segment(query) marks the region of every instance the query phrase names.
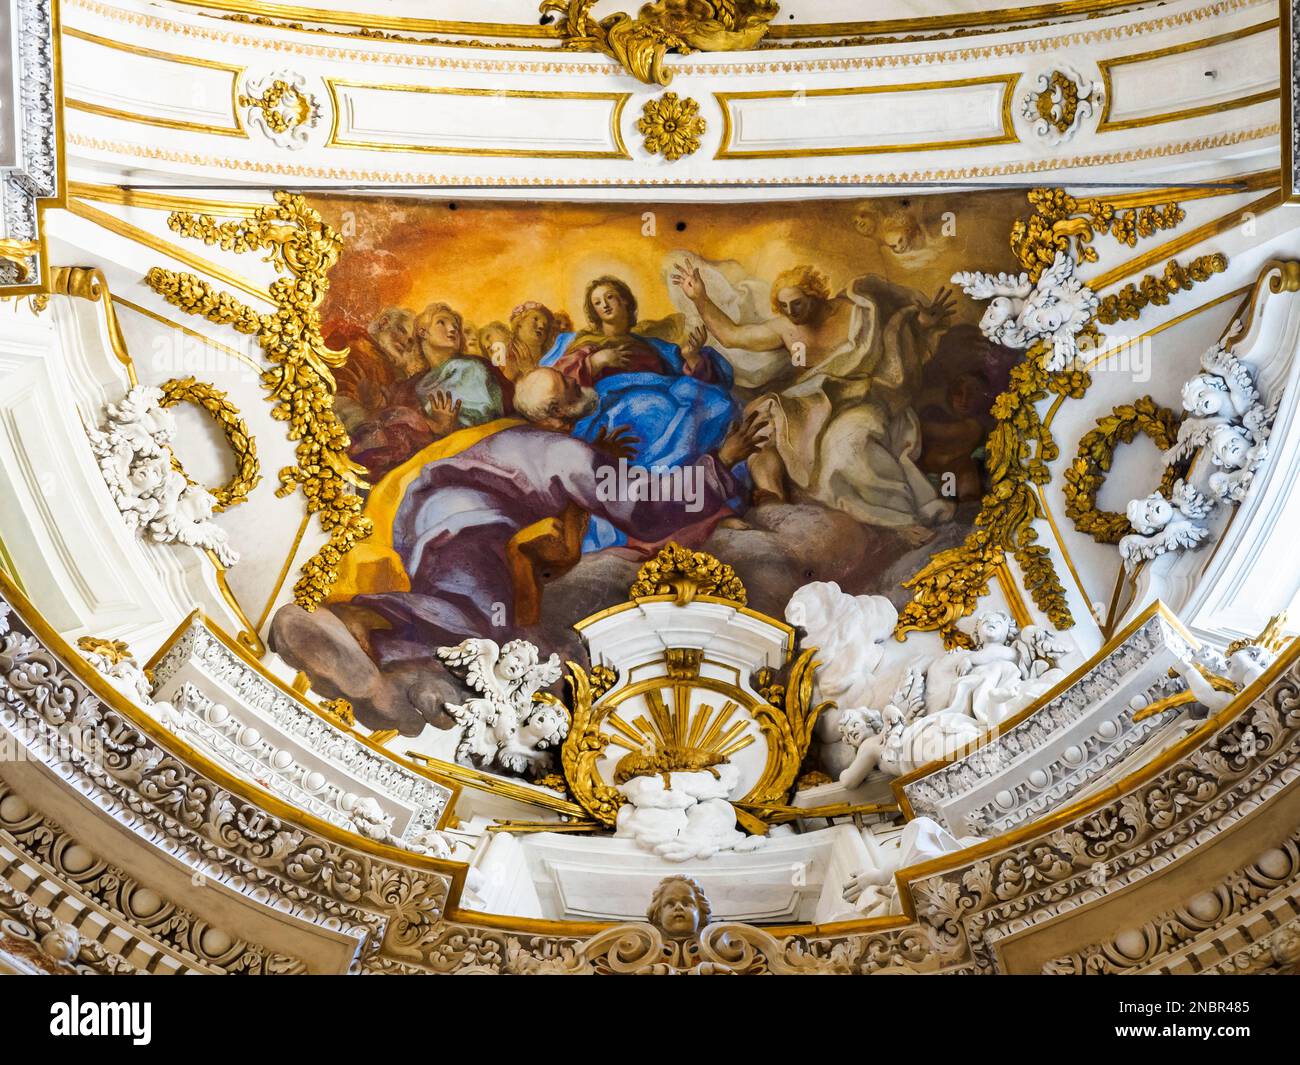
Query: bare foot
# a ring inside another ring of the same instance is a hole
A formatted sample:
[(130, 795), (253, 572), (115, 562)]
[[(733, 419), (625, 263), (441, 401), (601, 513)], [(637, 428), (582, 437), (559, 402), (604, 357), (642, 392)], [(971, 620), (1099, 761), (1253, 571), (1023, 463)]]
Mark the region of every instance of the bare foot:
[(752, 494), (752, 506), (758, 506), (771, 503), (782, 504), (788, 502), (783, 494), (766, 489), (760, 488), (755, 488)]
[(909, 547), (914, 548), (922, 546), (934, 538), (937, 533), (934, 529), (919, 525), (910, 525), (897, 528), (896, 531)]
[(748, 530), (753, 528), (753, 526), (739, 517), (729, 517), (721, 519), (718, 523), (718, 527), (733, 530)]

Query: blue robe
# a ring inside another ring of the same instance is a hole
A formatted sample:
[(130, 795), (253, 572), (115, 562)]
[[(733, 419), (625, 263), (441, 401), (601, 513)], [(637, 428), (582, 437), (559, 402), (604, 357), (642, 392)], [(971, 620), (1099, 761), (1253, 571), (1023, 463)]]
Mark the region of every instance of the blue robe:
[[(710, 361), (718, 384), (702, 381), (688, 375), (678, 345), (634, 333), (637, 339), (653, 347), (672, 373), (627, 372), (611, 374), (594, 383), (600, 402), (595, 412), (575, 425), (573, 436), (592, 443), (600, 431), (627, 425), (639, 441), (635, 453), (627, 459), (629, 465), (670, 468), (691, 465), (719, 447), (740, 410), (730, 391), (734, 376), (730, 363), (709, 346), (700, 353)], [(628, 535), (601, 518), (592, 516), (582, 546), (583, 553), (628, 543)], [(562, 333), (538, 365), (550, 367), (566, 352), (576, 333)], [(742, 502), (738, 497), (728, 502), (735, 508)]]

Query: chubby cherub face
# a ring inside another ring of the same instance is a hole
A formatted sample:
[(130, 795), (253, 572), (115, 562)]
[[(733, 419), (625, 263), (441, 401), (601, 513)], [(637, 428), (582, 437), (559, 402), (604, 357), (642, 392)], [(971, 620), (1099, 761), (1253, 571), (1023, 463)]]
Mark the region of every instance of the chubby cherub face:
[(663, 932), (674, 938), (685, 938), (698, 933), (702, 923), (702, 916), (692, 887), (683, 880), (667, 884), (661, 892), (654, 915), (654, 922)]
[(1228, 677), (1239, 689), (1243, 689), (1261, 676), (1269, 664), (1269, 655), (1258, 645), (1246, 645), (1230, 655), (1228, 661)]
[(977, 622), (976, 629), (981, 641), (984, 645), (1003, 644), (1010, 636), (1011, 620), (1007, 615), (999, 611), (994, 611), (982, 615)]
[(1015, 318), (1018, 310), (1016, 302), (1006, 296), (997, 296), (992, 299), (987, 306), (980, 323), (981, 331), (988, 335), (995, 332), (1005, 324)]
[(1182, 401), (1185, 410), (1197, 417), (1213, 417), (1223, 412), (1227, 396), (1222, 382), (1211, 376), (1202, 374), (1194, 377), (1184, 384), (1182, 391)]
[(860, 747), (874, 733), (865, 714), (857, 710), (846, 710), (839, 720), (839, 729), (842, 741), (854, 747)]
[(562, 713), (550, 703), (541, 703), (533, 710), (520, 734), (522, 738), (536, 742), (559, 743), (567, 733), (567, 723)]
[(1126, 515), (1134, 530), (1142, 535), (1150, 535), (1165, 527), (1173, 517), (1172, 505), (1159, 494), (1153, 494), (1147, 498), (1131, 501), (1126, 510)]
[(1249, 460), (1250, 443), (1244, 432), (1235, 427), (1221, 426), (1213, 432), (1210, 444), (1211, 456), (1215, 464), (1229, 470), (1243, 469)]
[(517, 680), (525, 674), (531, 666), (536, 665), (536, 653), (530, 646), (521, 641), (513, 641), (503, 646), (496, 668), (499, 675), (509, 681)]

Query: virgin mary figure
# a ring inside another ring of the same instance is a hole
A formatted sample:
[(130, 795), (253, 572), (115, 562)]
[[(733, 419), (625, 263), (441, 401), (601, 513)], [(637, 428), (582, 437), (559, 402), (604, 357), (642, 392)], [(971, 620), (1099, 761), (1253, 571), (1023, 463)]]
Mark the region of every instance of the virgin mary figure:
[[(579, 438), (593, 443), (601, 433), (625, 426), (638, 441), (628, 463), (657, 472), (693, 465), (719, 447), (740, 410), (730, 392), (734, 376), (730, 364), (713, 349), (703, 346), (705, 332), (697, 328), (681, 346), (634, 331), (638, 304), (629, 286), (619, 278), (604, 275), (587, 284), (584, 303), (589, 329), (561, 333), (540, 362), (595, 390), (600, 400), (593, 414), (578, 422), (572, 433)], [(593, 517), (583, 540), (584, 553), (627, 543), (627, 535), (602, 519)], [(739, 498), (729, 502), (737, 509), (742, 504)]]

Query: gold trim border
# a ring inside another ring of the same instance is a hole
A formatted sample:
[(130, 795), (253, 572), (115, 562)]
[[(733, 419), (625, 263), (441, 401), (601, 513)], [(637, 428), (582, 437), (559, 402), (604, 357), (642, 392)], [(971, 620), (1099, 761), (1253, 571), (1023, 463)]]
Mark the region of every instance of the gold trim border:
[[(824, 174), (759, 179), (722, 177), (708, 181), (710, 187), (769, 188), (866, 185), (880, 186), (939, 181), (959, 182), (1014, 175), (1035, 175), (1156, 158), (1165, 158), (1237, 145), (1278, 135), (1280, 127), (1275, 121), (1267, 125), (1171, 143), (1059, 159), (1029, 160), (1011, 164), (991, 164), (957, 168), (858, 174)], [(246, 158), (236, 161), (241, 171), (287, 178), (316, 178), (349, 182), (418, 186), (427, 190), (482, 187), (583, 190), (588, 189), (606, 190), (614, 184), (621, 188), (682, 188), (684, 183), (670, 178), (599, 178), (550, 181), (531, 175), (505, 175), (499, 174), (455, 175), (421, 172), (308, 166), (286, 162)], [(147, 160), (229, 169), (231, 158), (180, 151), (69, 133), (66, 141), (73, 146)], [(1063, 177), (1057, 183), (1070, 184)]]
[(1114, 100), (1111, 68), (1120, 66), (1138, 64), (1171, 55), (1186, 53), (1250, 37), (1280, 27), (1280, 19), (1275, 19), (1231, 32), (1163, 48), (1116, 57), (1105, 58), (1098, 61), (1104, 88), (1103, 108), (1097, 128), (1098, 133), (1139, 128), (1198, 117), (1238, 109), (1278, 98), (1280, 90), (1270, 90), (1219, 103), (1200, 105), (1152, 115), (1114, 121), (1110, 118)]
[[(324, 80), (332, 103), (332, 125), (325, 148), (351, 148), (363, 150), (478, 157), (508, 157), (512, 158), (629, 160), (633, 159), (622, 136), (621, 119), (632, 93), (613, 93), (569, 91), (493, 89), (374, 83), (326, 76)], [(342, 113), (339, 88), (349, 88), (426, 94), (438, 96), (557, 100), (597, 100), (611, 103), (610, 132), (616, 150), (580, 150), (522, 149), (389, 143), (343, 139), (339, 135)]]
[(72, 98), (66, 99), (66, 106), (71, 109), (136, 124), (141, 124), (189, 132), (244, 138), (248, 135), (239, 113), (238, 97), (240, 80), (245, 72), (246, 67), (177, 54), (114, 40), (76, 28), (64, 28), (64, 36), (95, 45), (150, 59), (224, 72), (231, 75), (231, 109), (233, 128), (143, 114)]
[[(149, 28), (191, 39), (209, 40), (245, 47), (356, 62), (391, 62), (392, 54), (381, 47), (397, 43), (464, 48), (476, 46), (474, 41), (389, 41), (374, 35), (308, 26), (270, 26), (281, 33), (327, 34), (376, 46), (373, 50), (324, 44), (294, 44), (263, 34), (238, 32), (236, 27), (258, 28), (243, 22), (217, 19), (214, 26), (180, 22), (155, 15), (123, 10), (97, 0), (64, 0), (70, 6), (121, 23)], [(1142, 34), (1191, 25), (1260, 5), (1258, 0), (1213, 0), (1198, 8), (1129, 23), (1076, 31), (1081, 22), (1061, 22), (1058, 36), (950, 47), (946, 50), (902, 55), (905, 65), (924, 65), (1024, 54), (1051, 54), (1090, 42), (1127, 40)], [(774, 60), (761, 65), (750, 62), (711, 63), (703, 62), (673, 66), (680, 76), (773, 72), (785, 74), (831, 69), (844, 71), (898, 65), (898, 54), (803, 60), (782, 59), (768, 51), (743, 53)], [(410, 52), (404, 58), (408, 65), (479, 71), (535, 71), (537, 62), (465, 59)], [(625, 76), (616, 63), (581, 63), (565, 70), (569, 74), (620, 78)], [(554, 54), (559, 50), (546, 45), (510, 44), (477, 45), (482, 49), (543, 49)], [(177, 0), (192, 6), (219, 8), (219, 0), (209, 5), (196, 0)], [(944, 36), (927, 39), (939, 44), (949, 43)]]
[[(714, 159), (759, 159), (818, 158), (853, 155), (867, 155), (939, 150), (955, 150), (1018, 143), (1019, 138), (1011, 115), (1015, 89), (1021, 75), (1017, 72), (940, 81), (918, 82), (891, 85), (809, 89), (803, 90), (761, 90), (712, 93), (722, 112), (723, 126), (722, 139)], [(763, 99), (800, 99), (946, 90), (974, 85), (1003, 85), (1003, 93), (1000, 111), (1002, 130), (999, 135), (946, 141), (877, 145), (792, 148), (767, 150), (739, 150), (731, 148), (735, 132), (732, 101)]]
[[(914, 32), (935, 32), (952, 29), (1011, 27), (1026, 21), (1098, 17), (1132, 8), (1135, 0), (1061, 0), (1061, 2), (895, 19), (853, 20), (817, 23), (810, 22), (771, 26), (767, 36), (773, 40), (801, 40)], [(563, 33), (557, 24), (487, 22), (426, 19), (307, 7), (254, 0), (174, 0), (179, 6), (299, 22), (406, 33), (422, 33), (485, 38), (559, 40)], [(828, 47), (841, 43), (833, 39), (825, 42)]]

